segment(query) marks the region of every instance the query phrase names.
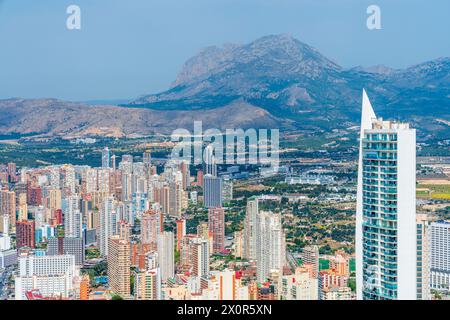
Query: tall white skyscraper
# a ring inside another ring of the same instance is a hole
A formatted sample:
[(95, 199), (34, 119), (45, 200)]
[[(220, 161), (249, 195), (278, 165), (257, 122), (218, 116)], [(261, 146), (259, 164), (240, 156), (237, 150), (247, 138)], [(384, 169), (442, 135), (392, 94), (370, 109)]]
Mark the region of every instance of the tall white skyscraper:
[(75, 195), (72, 195), (63, 200), (63, 209), (64, 231), (65, 237), (80, 238), (82, 237), (82, 214), (79, 209), (79, 205), (80, 201), (79, 196)]
[(159, 261), (159, 265), (161, 273), (161, 279), (163, 282), (172, 277), (174, 277), (174, 233), (165, 231), (158, 235), (157, 244), (157, 250)]
[(284, 232), (282, 226), (280, 214), (276, 214), (271, 212), (261, 211), (258, 216), (259, 226), (259, 234), (257, 244), (257, 278), (259, 282), (264, 282), (273, 270), (281, 271), (285, 264), (286, 259), (285, 238)]
[(214, 149), (212, 145), (208, 145), (204, 150), (203, 165), (203, 172), (205, 175), (209, 174), (215, 177), (217, 176), (217, 163), (214, 154)]
[(108, 256), (108, 241), (110, 236), (117, 234), (117, 226), (118, 220), (115, 201), (113, 196), (109, 196), (104, 199), (100, 213), (100, 228), (99, 247), (100, 251), (103, 256)]
[(97, 181), (97, 170), (93, 168), (90, 168), (85, 171), (85, 184), (86, 192), (89, 193), (96, 191), (97, 191), (98, 186)]
[(105, 147), (102, 152), (102, 168), (109, 168), (110, 166), (110, 155), (109, 148), (107, 147)]
[(362, 111), (358, 173), (356, 222), (356, 255), (357, 299), (387, 300), (400, 299), (412, 300), (417, 298), (417, 264), (416, 197), (415, 193), (416, 177), (416, 133), (414, 129), (410, 129), (408, 124), (377, 119), (365, 91), (363, 91)]
[(258, 198), (254, 197), (253, 198), (249, 198), (247, 202), (246, 215), (244, 223), (244, 241), (243, 254), (245, 259), (252, 260), (256, 260), (256, 256), (257, 244), (259, 233), (258, 217), (259, 209), (259, 202)]
[(75, 193), (76, 187), (76, 181), (75, 170), (73, 166), (68, 165), (63, 167), (64, 175), (64, 189), (65, 187), (67, 193), (70, 194), (71, 194)]
[(200, 238), (194, 238), (192, 241), (192, 245), (193, 253), (192, 251), (193, 259), (193, 274), (200, 277), (205, 277), (209, 275), (210, 269), (210, 261), (209, 257), (210, 255), (209, 248), (209, 244), (207, 240)]

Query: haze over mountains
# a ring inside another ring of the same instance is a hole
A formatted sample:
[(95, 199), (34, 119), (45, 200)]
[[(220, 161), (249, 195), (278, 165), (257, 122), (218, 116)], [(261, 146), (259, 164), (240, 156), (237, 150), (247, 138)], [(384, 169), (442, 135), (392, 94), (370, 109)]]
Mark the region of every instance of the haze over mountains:
[(309, 130), (343, 128), (358, 124), (362, 88), (366, 88), (377, 113), (386, 118), (397, 118), (412, 122), (422, 135), (450, 137), (450, 58), (441, 58), (398, 71), (385, 66), (343, 68), (313, 48), (287, 35), (273, 35), (263, 37), (245, 45), (228, 44), (221, 47), (209, 47), (187, 61), (170, 88), (164, 92), (146, 95), (120, 106), (87, 105), (50, 99), (28, 100), (18, 99), (0, 100), (0, 134), (17, 133), (36, 133), (53, 136), (75, 136), (98, 135), (118, 136), (147, 135), (153, 133), (169, 133), (176, 128), (192, 129), (193, 120), (203, 120), (204, 127), (231, 128), (244, 128), (255, 127)]

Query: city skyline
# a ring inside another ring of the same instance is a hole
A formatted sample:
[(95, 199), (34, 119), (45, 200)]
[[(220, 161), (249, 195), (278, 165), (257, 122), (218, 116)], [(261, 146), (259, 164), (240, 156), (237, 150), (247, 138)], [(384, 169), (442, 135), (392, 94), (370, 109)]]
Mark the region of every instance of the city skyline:
[[(14, 291), (6, 283), (7, 297), (18, 300), (41, 299), (70, 299), (199, 300), (387, 300), (430, 300), (447, 294), (445, 289), (450, 280), (447, 252), (449, 222), (427, 210), (416, 199), (416, 181), (422, 179), (416, 177), (416, 133), (408, 124), (377, 118), (367, 93), (362, 89), (359, 158), (344, 167), (353, 172), (348, 176), (330, 178), (331, 171), (318, 166), (307, 175), (297, 171), (298, 178), (293, 180), (293, 169), (282, 162), (278, 175), (265, 177), (258, 169), (244, 175), (239, 165), (217, 166), (211, 148), (206, 147), (205, 158), (200, 165), (168, 158), (163, 164), (155, 162), (147, 146), (138, 162), (129, 154), (123, 154), (116, 165), (114, 149), (107, 147), (98, 150), (101, 155), (97, 167), (82, 165), (48, 165), (35, 168), (21, 168), (12, 163), (0, 166), (0, 268), (9, 274), (18, 266), (19, 273), (13, 276)], [(334, 210), (347, 205), (341, 213), (350, 214), (350, 220), (329, 221), (330, 215), (317, 230), (330, 226), (335, 230), (343, 222), (350, 227), (347, 231), (341, 230), (328, 241), (324, 235), (294, 237), (303, 225), (292, 218), (306, 213), (307, 229), (317, 228), (310, 215), (320, 206)], [(249, 191), (256, 186), (251, 180), (267, 180), (271, 187), (249, 195)], [(342, 190), (338, 196), (329, 193), (338, 187)], [(432, 205), (434, 201), (430, 198), (423, 204)], [(312, 171), (324, 172), (314, 178)], [(435, 173), (431, 173), (429, 178), (438, 179)], [(289, 192), (294, 188), (302, 193)]]
[[(25, 300), (92, 301), (123, 301), (142, 306), (148, 301), (161, 301), (166, 316), (205, 318), (229, 315), (277, 316), (280, 311), (298, 310), (299, 301), (339, 301), (354, 306), (370, 299), (383, 304), (380, 314), (394, 301), (429, 301), (433, 306), (450, 299), (450, 82), (449, 1), (387, 0), (207, 0), (66, 0), (0, 0), (0, 197), (0, 300), (9, 305)], [(83, 315), (96, 316), (82, 308)]]

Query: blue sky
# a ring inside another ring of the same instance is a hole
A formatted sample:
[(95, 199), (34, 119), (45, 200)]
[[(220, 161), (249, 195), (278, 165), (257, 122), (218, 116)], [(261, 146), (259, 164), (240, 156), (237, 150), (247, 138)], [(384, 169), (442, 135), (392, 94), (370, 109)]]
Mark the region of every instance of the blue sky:
[[(29, 98), (52, 97), (70, 100), (126, 99), (166, 89), (175, 78), (184, 61), (206, 46), (227, 43), (246, 43), (267, 34), (287, 33), (315, 47), (325, 55), (345, 67), (360, 65), (368, 66), (379, 64), (400, 68), (444, 56), (450, 56), (449, 34), (450, 30), (450, 1), (446, 0), (252, 0), (14, 0), (0, 0), (0, 98), (19, 97)], [(73, 31), (66, 30), (66, 8), (71, 4), (80, 5), (82, 29)], [(381, 7), (382, 30), (367, 30), (366, 25), (366, 9), (371, 3)]]

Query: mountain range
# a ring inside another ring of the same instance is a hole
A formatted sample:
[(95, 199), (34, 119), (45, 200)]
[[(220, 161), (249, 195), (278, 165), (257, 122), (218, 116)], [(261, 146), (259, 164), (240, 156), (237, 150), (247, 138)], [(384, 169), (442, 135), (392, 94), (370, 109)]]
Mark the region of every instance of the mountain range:
[(192, 129), (193, 120), (202, 120), (204, 127), (231, 128), (244, 128), (255, 127), (310, 130), (327, 130), (350, 127), (359, 124), (362, 87), (366, 89), (378, 114), (386, 118), (406, 120), (419, 130), (422, 136), (437, 137), (450, 137), (450, 57), (440, 58), (403, 69), (394, 69), (384, 66), (344, 68), (312, 47), (288, 35), (269, 35), (243, 45), (229, 44), (219, 47), (208, 47), (187, 61), (168, 90), (155, 94), (144, 95), (127, 103), (116, 106), (83, 104), (50, 99), (27, 100), (23, 99), (0, 100), (0, 134), (36, 134), (47, 136), (73, 137), (94, 135), (113, 136), (119, 137), (160, 133), (166, 134), (177, 128)]

